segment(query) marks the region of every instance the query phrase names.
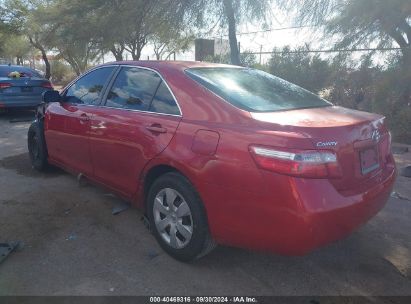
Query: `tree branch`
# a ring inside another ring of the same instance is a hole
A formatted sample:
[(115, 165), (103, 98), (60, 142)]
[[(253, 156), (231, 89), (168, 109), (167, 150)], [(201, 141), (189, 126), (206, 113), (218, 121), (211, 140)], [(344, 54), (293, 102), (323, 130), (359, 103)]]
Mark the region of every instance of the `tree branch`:
[(408, 45), (411, 46), (411, 27), (407, 22), (406, 20), (402, 20), (402, 21), (399, 26), (405, 33), (407, 35)]
[(401, 48), (405, 48), (409, 46), (408, 45), (405, 39), (402, 35), (398, 30), (392, 30), (392, 31), (388, 33), (396, 42)]

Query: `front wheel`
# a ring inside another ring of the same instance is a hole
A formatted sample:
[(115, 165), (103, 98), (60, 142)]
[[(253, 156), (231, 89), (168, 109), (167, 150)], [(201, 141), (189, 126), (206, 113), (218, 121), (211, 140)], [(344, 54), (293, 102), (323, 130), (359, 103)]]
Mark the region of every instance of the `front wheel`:
[(34, 168), (39, 171), (43, 171), (48, 168), (47, 155), (47, 150), (45, 141), (44, 136), (43, 126), (42, 122), (36, 121), (31, 124), (28, 133), (28, 147), (31, 163)]
[(163, 249), (170, 255), (178, 260), (186, 262), (199, 258), (207, 254), (216, 246), (209, 233), (206, 214), (203, 205), (199, 196), (192, 185), (184, 176), (174, 172), (165, 174), (155, 181), (149, 192), (147, 205), (148, 209), (148, 215), (153, 232), (157, 240)]

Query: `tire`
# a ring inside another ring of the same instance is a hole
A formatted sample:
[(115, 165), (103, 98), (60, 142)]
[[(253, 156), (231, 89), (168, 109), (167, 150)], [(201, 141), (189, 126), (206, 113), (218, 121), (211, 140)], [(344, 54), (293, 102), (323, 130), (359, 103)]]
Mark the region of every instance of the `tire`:
[(48, 157), (46, 144), (44, 136), (44, 130), (42, 121), (36, 121), (31, 124), (28, 133), (28, 147), (31, 163), (34, 168), (39, 171), (45, 171), (49, 166), (47, 160)]
[(152, 232), (160, 245), (169, 255), (178, 260), (184, 262), (189, 262), (204, 256), (213, 250), (216, 246), (209, 232), (205, 209), (199, 196), (195, 189), (188, 179), (180, 174), (172, 172), (161, 176), (154, 182), (149, 191), (147, 199), (147, 212)]

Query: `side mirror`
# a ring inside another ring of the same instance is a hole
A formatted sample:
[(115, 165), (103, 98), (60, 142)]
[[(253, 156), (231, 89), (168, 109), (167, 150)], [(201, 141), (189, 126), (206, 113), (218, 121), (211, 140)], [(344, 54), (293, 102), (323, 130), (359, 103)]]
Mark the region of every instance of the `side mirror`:
[(54, 90), (50, 90), (52, 91), (45, 91), (42, 95), (42, 100), (45, 104), (46, 103), (60, 102), (62, 99), (59, 92)]

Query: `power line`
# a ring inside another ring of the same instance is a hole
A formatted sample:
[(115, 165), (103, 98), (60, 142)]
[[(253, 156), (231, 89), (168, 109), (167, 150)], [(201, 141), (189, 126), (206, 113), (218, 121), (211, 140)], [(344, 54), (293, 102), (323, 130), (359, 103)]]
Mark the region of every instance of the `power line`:
[[(275, 31), (279, 31), (293, 29), (299, 29), (303, 28), (316, 27), (320, 25), (304, 25), (302, 26), (296, 26), (288, 27), (274, 28), (262, 30), (255, 31), (249, 32), (240, 32), (235, 34), (239, 36), (244, 35), (248, 35), (262, 33)], [(228, 37), (230, 35), (226, 34), (223, 34), (225, 35), (221, 35), (212, 37), (209, 37), (213, 39), (224, 37)]]
[[(267, 32), (277, 31), (293, 29), (299, 29), (303, 28), (316, 27), (316, 25), (305, 25), (303, 26), (295, 26), (289, 27), (275, 28), (263, 30), (255, 31), (251, 32), (247, 32), (237, 33), (237, 35), (242, 35), (255, 34)], [(227, 36), (229, 35), (224, 35)]]
[(348, 49), (340, 49), (318, 50), (300, 50), (280, 51), (282, 50), (277, 51), (265, 52), (244, 52), (241, 54), (256, 54), (254, 55), (263, 54), (287, 54), (308, 53), (327, 53), (348, 52), (356, 52), (377, 51), (390, 51), (399, 50), (403, 49), (398, 47), (396, 48), (370, 48)]

